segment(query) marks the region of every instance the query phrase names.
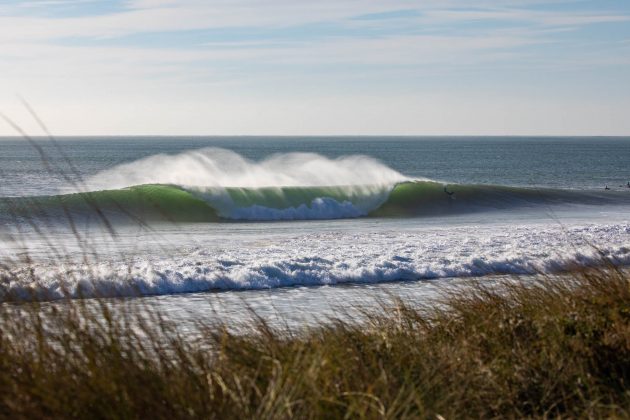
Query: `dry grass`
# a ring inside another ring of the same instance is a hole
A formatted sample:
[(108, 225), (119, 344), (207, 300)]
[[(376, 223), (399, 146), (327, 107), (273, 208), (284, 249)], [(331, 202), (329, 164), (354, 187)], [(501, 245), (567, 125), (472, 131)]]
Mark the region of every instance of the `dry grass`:
[(478, 286), (451, 293), (439, 308), (418, 310), (402, 304), (368, 315), (366, 322), (355, 323), (337, 320), (300, 333), (275, 329), (257, 318), (254, 333), (237, 334), (219, 325), (199, 325), (195, 335), (180, 336), (176, 327), (153, 312), (126, 310), (125, 306), (78, 300), (53, 304), (2, 305), (0, 344), (0, 412), (8, 417), (185, 418), (329, 418), (352, 417), (376, 418), (461, 417), (601, 417), (630, 415), (630, 399), (627, 384), (630, 379), (630, 287), (627, 275), (613, 269), (578, 273), (569, 278), (548, 279), (534, 285), (507, 283), (498, 288)]

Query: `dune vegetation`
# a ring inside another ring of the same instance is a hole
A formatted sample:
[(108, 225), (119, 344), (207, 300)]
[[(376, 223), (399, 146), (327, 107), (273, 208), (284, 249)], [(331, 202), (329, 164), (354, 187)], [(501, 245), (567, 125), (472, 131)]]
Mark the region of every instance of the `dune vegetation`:
[(0, 306), (0, 416), (15, 418), (87, 417), (94, 418), (443, 418), (470, 417), (628, 417), (630, 413), (630, 278), (621, 271), (613, 268), (583, 271), (567, 276), (524, 281), (516, 279), (490, 287), (481, 282), (450, 292), (437, 304), (423, 306), (401, 301), (364, 313), (360, 320), (332, 319), (318, 326), (297, 331), (273, 326), (253, 314), (249, 332), (237, 331), (220, 324), (198, 324), (196, 330), (185, 334), (159, 313), (149, 310), (129, 310), (130, 306), (110, 300), (74, 300), (52, 303), (6, 303)]

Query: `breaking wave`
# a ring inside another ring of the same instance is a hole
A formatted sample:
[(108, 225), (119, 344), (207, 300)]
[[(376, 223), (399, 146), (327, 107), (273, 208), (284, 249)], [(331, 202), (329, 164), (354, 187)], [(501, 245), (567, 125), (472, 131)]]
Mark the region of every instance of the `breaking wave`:
[(450, 227), (447, 232), (438, 228), (392, 235), (388, 232), (326, 232), (285, 237), (276, 242), (267, 240), (262, 247), (224, 244), (220, 250), (197, 247), (173, 252), (145, 253), (125, 260), (104, 258), (87, 263), (74, 259), (36, 263), (12, 269), (7, 281), (0, 282), (0, 302), (10, 296), (19, 299), (54, 299), (70, 297), (132, 296), (234, 290), (266, 289), (293, 286), (311, 286), (415, 280), (496, 275), (532, 275), (540, 273), (555, 274), (582, 267), (595, 267), (603, 265), (629, 266), (630, 262), (630, 248), (628, 244), (629, 224), (579, 226), (510, 226), (510, 235), (505, 235), (505, 228), (488, 226)]
[(42, 197), (31, 197), (0, 199), (0, 212), (25, 217), (43, 217), (62, 220), (67, 218), (94, 217), (101, 213), (113, 220), (124, 219), (150, 221), (161, 220), (176, 222), (213, 222), (247, 220), (291, 220), (332, 219), (362, 217), (407, 217), (432, 216), (535, 207), (546, 208), (550, 206), (573, 204), (598, 205), (630, 204), (630, 194), (623, 191), (609, 192), (539, 189), (482, 185), (447, 185), (431, 181), (411, 181), (389, 186), (334, 186), (322, 187), (206, 188), (169, 185), (144, 185), (110, 190)]
[(85, 192), (38, 197), (0, 198), (0, 217), (44, 217), (57, 220), (105, 216), (110, 219), (143, 221), (164, 220), (178, 222), (213, 222), (243, 220), (298, 220), (366, 217), (416, 217), (568, 204), (630, 204), (630, 193), (626, 191), (587, 191), (525, 188), (493, 185), (450, 185), (426, 179), (411, 179), (367, 156), (349, 156), (333, 159), (310, 153), (278, 154), (258, 162), (249, 160), (231, 151), (213, 147), (174, 155), (157, 155), (111, 168), (88, 179)]

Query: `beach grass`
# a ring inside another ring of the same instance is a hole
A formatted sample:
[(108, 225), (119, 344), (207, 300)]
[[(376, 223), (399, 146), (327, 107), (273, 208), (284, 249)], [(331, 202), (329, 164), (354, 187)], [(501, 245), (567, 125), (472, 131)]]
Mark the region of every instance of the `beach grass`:
[(398, 300), (362, 314), (360, 319), (337, 318), (302, 330), (275, 327), (253, 313), (249, 330), (228, 329), (229, 319), (213, 325), (198, 323), (194, 331), (184, 332), (157, 311), (97, 299), (44, 303), (1, 304), (0, 309), (0, 416), (15, 418), (390, 418), (533, 417), (630, 417), (630, 279), (626, 273), (610, 268), (578, 271), (570, 275), (523, 281), (516, 279), (489, 286), (483, 281), (450, 291), (431, 306)]

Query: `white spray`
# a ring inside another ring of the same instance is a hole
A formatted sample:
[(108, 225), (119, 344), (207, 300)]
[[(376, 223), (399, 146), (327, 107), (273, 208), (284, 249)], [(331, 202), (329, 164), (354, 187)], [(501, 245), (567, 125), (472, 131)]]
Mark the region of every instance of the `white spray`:
[[(313, 153), (296, 153), (276, 154), (259, 161), (252, 161), (232, 151), (218, 148), (206, 148), (173, 155), (158, 154), (100, 172), (88, 181), (89, 188), (94, 190), (115, 189), (144, 184), (168, 184), (182, 187), (208, 202), (224, 217), (238, 219), (260, 220), (337, 218), (362, 216), (382, 204), (395, 184), (409, 179), (398, 172), (370, 157), (358, 155), (346, 156), (332, 159)], [(236, 206), (225, 188), (244, 188), (249, 189), (283, 187), (332, 187), (342, 187), (350, 198), (346, 201), (338, 202), (330, 198), (318, 198), (312, 202), (284, 209), (269, 208), (257, 205), (245, 208)]]
[(370, 157), (358, 155), (344, 156), (332, 159), (313, 153), (296, 153), (276, 154), (257, 162), (247, 159), (232, 151), (219, 148), (206, 148), (173, 155), (158, 154), (132, 162), (119, 165), (99, 173), (87, 181), (91, 189), (114, 189), (145, 184), (169, 184), (187, 187), (238, 187), (242, 188), (332, 186), (372, 185), (377, 186), (390, 185), (407, 180), (403, 175)]

